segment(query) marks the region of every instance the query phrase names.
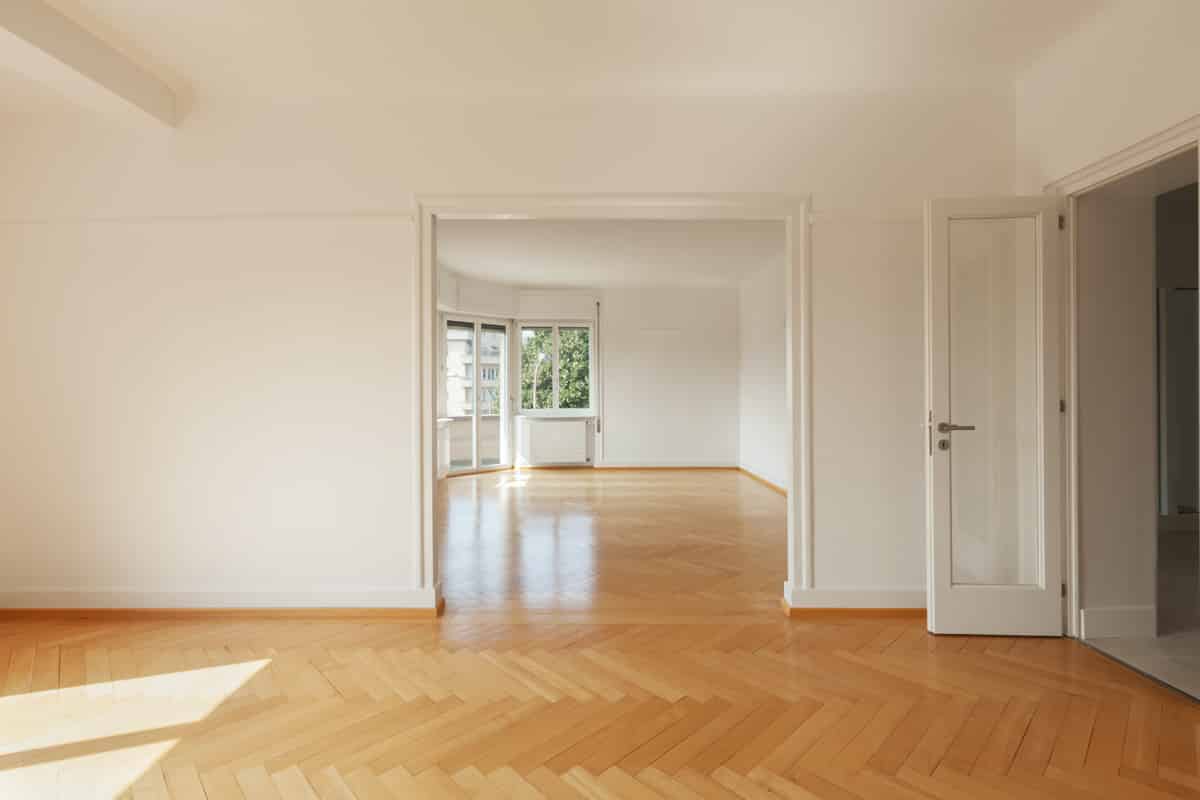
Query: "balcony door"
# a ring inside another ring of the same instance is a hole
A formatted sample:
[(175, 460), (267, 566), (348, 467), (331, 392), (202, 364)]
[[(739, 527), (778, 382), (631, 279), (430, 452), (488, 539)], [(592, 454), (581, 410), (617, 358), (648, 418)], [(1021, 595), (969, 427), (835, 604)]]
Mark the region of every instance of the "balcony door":
[(510, 465), (507, 418), (508, 328), (506, 324), (461, 318), (446, 318), (444, 330), (445, 413), (449, 421), (448, 470), (452, 473)]

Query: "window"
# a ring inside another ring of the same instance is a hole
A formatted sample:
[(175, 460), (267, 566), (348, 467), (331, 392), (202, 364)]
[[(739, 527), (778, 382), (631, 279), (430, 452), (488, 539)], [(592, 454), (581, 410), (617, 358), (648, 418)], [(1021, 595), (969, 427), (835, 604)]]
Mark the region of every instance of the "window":
[(473, 415), (474, 401), (474, 324), (448, 320), (446, 331), (446, 414), (450, 417), (469, 417)]
[(586, 325), (527, 325), (521, 327), (521, 409), (528, 411), (588, 411), (591, 407), (591, 328)]
[(496, 466), (504, 463), (508, 451), (507, 428), (503, 423), (506, 412), (506, 391), (508, 339), (507, 325), (461, 319), (446, 319), (444, 350), (444, 400), (445, 416), (450, 418), (448, 426), (448, 468), (450, 472)]

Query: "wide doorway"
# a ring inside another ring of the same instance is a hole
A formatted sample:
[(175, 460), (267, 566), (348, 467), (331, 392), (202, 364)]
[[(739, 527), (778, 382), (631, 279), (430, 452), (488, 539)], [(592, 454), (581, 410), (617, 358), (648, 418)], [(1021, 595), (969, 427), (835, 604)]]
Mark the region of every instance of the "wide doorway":
[(1078, 516), (1081, 636), (1091, 646), (1195, 697), (1200, 697), (1200, 476), (1197, 469), (1200, 440), (1197, 369), (1199, 362), (1197, 300), (1200, 229), (1197, 201), (1197, 150), (1193, 147), (1075, 197), (1076, 240)]
[(777, 613), (783, 586), (789, 580), (788, 511), (792, 428), (788, 360), (788, 243), (785, 224), (778, 220), (516, 219), (439, 220), (436, 231), (437, 275), (437, 568), (448, 612), (602, 617), (631, 620), (666, 615), (674, 619)]

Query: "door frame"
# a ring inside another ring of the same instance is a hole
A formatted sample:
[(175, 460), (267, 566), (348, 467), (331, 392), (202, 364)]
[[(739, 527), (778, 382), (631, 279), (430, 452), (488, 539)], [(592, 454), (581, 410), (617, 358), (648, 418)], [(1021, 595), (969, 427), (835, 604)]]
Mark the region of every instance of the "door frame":
[(790, 483), (787, 510), (788, 575), (783, 597), (813, 587), (812, 414), (811, 214), (808, 195), (731, 194), (604, 195), (584, 194), (550, 195), (434, 195), (416, 197), (417, 255), (418, 267), (412, 309), (416, 355), (413, 366), (413, 465), (414, 527), (413, 585), (431, 593), (436, 607), (442, 602), (437, 546), (437, 365), (436, 350), (438, 338), (436, 220), (579, 219), (690, 221), (720, 220), (781, 221), (785, 225), (787, 277), (786, 284), (787, 393), (791, 434), (788, 438)]
[(1067, 601), (1066, 630), (1069, 637), (1079, 638), (1082, 631), (1080, 570), (1080, 504), (1078, 478), (1079, 466), (1078, 435), (1078, 354), (1079, 338), (1078, 323), (1077, 200), (1081, 195), (1196, 147), (1200, 162), (1200, 114), (1045, 185), (1044, 192), (1065, 197), (1067, 204), (1066, 270), (1065, 305), (1065, 401), (1067, 412), (1065, 459), (1065, 549), (1067, 560), (1064, 576)]

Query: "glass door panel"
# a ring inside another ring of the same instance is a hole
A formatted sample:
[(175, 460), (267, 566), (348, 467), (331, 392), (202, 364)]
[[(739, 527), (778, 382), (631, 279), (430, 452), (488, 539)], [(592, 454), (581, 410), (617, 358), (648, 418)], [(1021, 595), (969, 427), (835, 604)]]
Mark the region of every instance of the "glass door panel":
[(446, 386), (446, 416), (451, 420), (449, 424), (449, 471), (457, 471), (474, 468), (475, 463), (474, 436), (475, 382), (475, 327), (473, 323), (449, 320), (446, 326), (445, 374)]
[(478, 439), (479, 467), (497, 466), (504, 463), (504, 399), (506, 395), (507, 329), (501, 325), (482, 324), (479, 331), (479, 364), (477, 402), (478, 414)]
[(1037, 582), (1039, 519), (1039, 461), (1037, 443), (1038, 395), (1038, 265), (1036, 218), (956, 219), (949, 222), (949, 294), (950, 422), (970, 429), (954, 432), (949, 452), (951, 489), (951, 543), (954, 584), (1029, 585)]

